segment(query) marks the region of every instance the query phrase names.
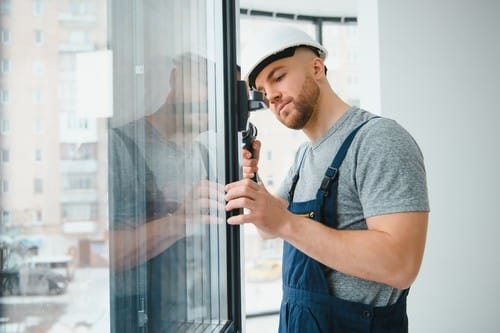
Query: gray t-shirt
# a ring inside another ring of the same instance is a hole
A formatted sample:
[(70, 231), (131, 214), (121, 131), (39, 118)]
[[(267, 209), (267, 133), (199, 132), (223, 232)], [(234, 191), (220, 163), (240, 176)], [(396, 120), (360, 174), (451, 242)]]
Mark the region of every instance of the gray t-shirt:
[[(203, 149), (200, 143), (182, 147), (166, 139), (145, 119), (142, 118), (110, 131), (110, 230), (128, 230), (136, 233), (136, 238), (141, 250), (141, 255), (146, 256), (145, 231), (137, 231), (139, 227), (145, 225), (151, 221), (176, 212), (183, 204), (185, 199), (199, 181), (207, 178)], [(177, 306), (179, 311), (172, 311), (162, 319), (173, 319), (181, 313), (182, 307), (187, 301), (187, 289), (190, 288), (186, 273), (193, 277), (199, 269), (195, 265), (195, 259), (193, 253), (194, 235), (191, 231), (190, 236), (179, 240), (169, 248), (132, 268), (114, 272), (113, 289), (114, 296), (122, 296), (135, 295), (138, 291), (138, 276), (152, 275), (148, 286), (150, 293), (161, 295), (161, 305), (156, 304), (159, 311)], [(114, 247), (118, 252), (124, 251), (117, 242)], [(196, 224), (189, 225), (193, 230)], [(136, 306), (125, 302), (127, 306)], [(132, 263), (135, 258), (130, 258)], [(162, 290), (161, 294), (157, 290)]]
[[(422, 154), (418, 146), (409, 133), (393, 120), (385, 118), (378, 118), (370, 121), (359, 130), (354, 139), (339, 170), (337, 209), (337, 221), (338, 229), (367, 229), (366, 218), (389, 213), (416, 211), (429, 211), (425, 169)], [(300, 146), (295, 156), (295, 160), (277, 194), (282, 198), (287, 199), (293, 176), (300, 164), (300, 177), (294, 193), (294, 202), (301, 202), (315, 199), (319, 186), (327, 168), (331, 163), (339, 147), (352, 130), (364, 121), (376, 115), (352, 106), (322, 137), (313, 142), (307, 142)], [(345, 300), (377, 306), (383, 306), (394, 303), (402, 292), (387, 285), (350, 276), (330, 269), (326, 274), (331, 294)]]

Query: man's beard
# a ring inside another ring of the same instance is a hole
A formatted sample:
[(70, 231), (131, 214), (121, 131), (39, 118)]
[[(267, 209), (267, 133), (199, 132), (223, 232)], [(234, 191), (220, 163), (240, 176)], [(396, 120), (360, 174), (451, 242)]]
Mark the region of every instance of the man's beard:
[(307, 76), (301, 90), (301, 93), (293, 104), (294, 104), (296, 111), (290, 114), (289, 115), (289, 119), (279, 119), (283, 124), (289, 128), (297, 130), (303, 129), (310, 119), (317, 105), (318, 100), (320, 92), (318, 84), (309, 76)]

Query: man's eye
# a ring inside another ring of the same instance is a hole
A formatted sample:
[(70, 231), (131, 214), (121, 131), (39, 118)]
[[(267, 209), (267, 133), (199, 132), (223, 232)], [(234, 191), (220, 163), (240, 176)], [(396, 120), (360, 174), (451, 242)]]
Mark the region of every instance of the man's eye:
[(275, 80), (276, 82), (280, 82), (285, 76), (285, 74), (283, 74), (278, 76), (277, 76)]

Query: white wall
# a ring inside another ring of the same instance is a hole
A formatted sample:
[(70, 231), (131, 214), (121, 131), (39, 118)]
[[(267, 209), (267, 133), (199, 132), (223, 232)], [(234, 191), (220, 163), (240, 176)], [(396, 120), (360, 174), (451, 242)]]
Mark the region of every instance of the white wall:
[[(492, 0), (430, 0), (408, 1), (388, 0), (378, 1), (378, 13), (362, 9), (373, 7), (372, 0), (359, 0), (360, 29), (378, 29), (378, 48), (372, 48), (374, 57), (379, 57), (380, 65), (379, 77), (365, 77), (365, 92), (380, 89), (380, 108), (383, 115), (397, 120), (410, 131), (419, 143), (425, 156), (432, 209), (426, 252), (420, 275), (410, 292), (409, 303), (410, 331), (420, 333), (500, 332), (500, 58), (500, 1)], [(369, 36), (367, 31), (360, 36)]]

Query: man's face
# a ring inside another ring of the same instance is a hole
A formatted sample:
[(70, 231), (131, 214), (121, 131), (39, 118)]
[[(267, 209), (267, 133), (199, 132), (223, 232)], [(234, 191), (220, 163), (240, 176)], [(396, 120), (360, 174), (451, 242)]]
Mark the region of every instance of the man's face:
[(180, 64), (172, 71), (170, 81), (171, 85), (171, 89), (167, 97), (166, 103), (170, 106), (169, 110), (173, 111), (173, 115), (181, 122), (185, 131), (201, 132), (207, 130), (208, 122), (208, 88), (206, 64), (186, 61)]
[(269, 107), (279, 121), (289, 128), (294, 129), (303, 129), (306, 125), (315, 111), (320, 93), (320, 89), (311, 72), (311, 62), (314, 57), (308, 50), (298, 49), (294, 56), (278, 60), (265, 67), (258, 75), (255, 82), (258, 90), (264, 93)]

